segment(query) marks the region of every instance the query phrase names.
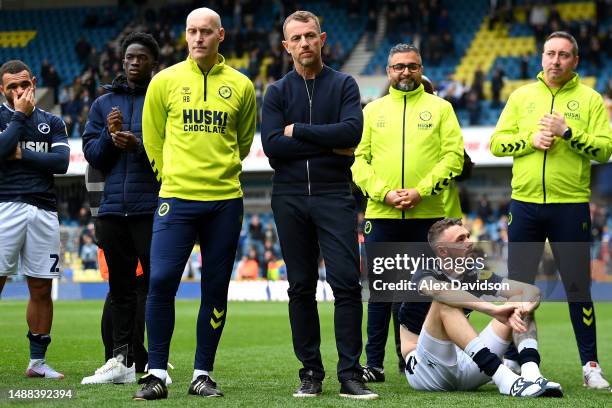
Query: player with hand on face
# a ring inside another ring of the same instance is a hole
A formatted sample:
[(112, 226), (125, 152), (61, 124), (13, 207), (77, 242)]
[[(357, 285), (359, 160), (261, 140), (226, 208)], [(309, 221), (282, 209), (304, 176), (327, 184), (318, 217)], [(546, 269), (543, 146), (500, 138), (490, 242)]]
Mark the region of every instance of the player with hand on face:
[(59, 117), (35, 107), (36, 79), (27, 65), (17, 59), (7, 62), (0, 67), (0, 92), (8, 99), (0, 108), (0, 294), (8, 277), (16, 273), (19, 259), (22, 273), (26, 276), (30, 296), (26, 316), (29, 330), (27, 334), (30, 345), (30, 362), (26, 372), (26, 376), (60, 379), (65, 376), (46, 364), (45, 354), (51, 339), (50, 333), (53, 319), (53, 304), (51, 296), (52, 279), (59, 277), (60, 241), (56, 199), (54, 191), (54, 174), (65, 174), (68, 168), (70, 151), (65, 125)]

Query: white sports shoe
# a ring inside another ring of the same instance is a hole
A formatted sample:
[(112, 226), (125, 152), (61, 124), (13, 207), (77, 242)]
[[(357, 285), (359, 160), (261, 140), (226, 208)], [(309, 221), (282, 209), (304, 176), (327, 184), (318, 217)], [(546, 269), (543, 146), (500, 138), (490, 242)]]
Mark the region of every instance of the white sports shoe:
[(111, 358), (101, 367), (96, 370), (94, 375), (82, 379), (81, 384), (100, 384), (113, 383), (117, 384), (128, 383), (136, 383), (135, 366), (134, 364), (129, 368), (120, 362), (115, 358)]
[(58, 372), (48, 365), (46, 363), (44, 359), (38, 359), (30, 362), (26, 372), (26, 377), (37, 378), (61, 379), (65, 378), (63, 374)]
[[(170, 376), (168, 371), (166, 371), (166, 378), (165, 382), (166, 386), (170, 385), (173, 382)], [(173, 370), (174, 368), (174, 366), (170, 363), (168, 362), (167, 364), (168, 368), (169, 368)], [(146, 364), (144, 369), (145, 373), (148, 373), (148, 364)]]
[(583, 385), (588, 388), (593, 389), (604, 389), (610, 387), (610, 383), (602, 376), (602, 372), (601, 368), (598, 363), (594, 361), (591, 361), (583, 366), (583, 375), (584, 381)]

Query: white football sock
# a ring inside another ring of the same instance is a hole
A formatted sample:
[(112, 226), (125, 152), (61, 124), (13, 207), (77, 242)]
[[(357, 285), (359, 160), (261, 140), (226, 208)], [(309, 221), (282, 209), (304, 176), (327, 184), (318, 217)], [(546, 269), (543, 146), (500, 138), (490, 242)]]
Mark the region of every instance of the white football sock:
[(205, 370), (201, 370), (195, 369), (193, 373), (192, 382), (196, 380), (199, 376), (204, 375), (208, 375), (210, 378), (210, 376), (209, 372)]
[[(538, 364), (534, 362), (528, 362), (521, 365), (521, 376), (530, 381), (534, 381), (541, 377), (542, 377)], [(538, 345), (536, 339), (523, 339), (519, 344), (517, 348), (519, 353), (523, 350), (527, 348), (538, 350)]]
[(501, 364), (493, 376), (492, 379), (498, 388), (501, 394), (508, 395), (513, 384), (519, 377), (519, 376), (512, 372), (509, 368), (502, 364)]
[(167, 370), (159, 369), (149, 369), (148, 372), (149, 374), (153, 375), (161, 380), (165, 383), (167, 376)]

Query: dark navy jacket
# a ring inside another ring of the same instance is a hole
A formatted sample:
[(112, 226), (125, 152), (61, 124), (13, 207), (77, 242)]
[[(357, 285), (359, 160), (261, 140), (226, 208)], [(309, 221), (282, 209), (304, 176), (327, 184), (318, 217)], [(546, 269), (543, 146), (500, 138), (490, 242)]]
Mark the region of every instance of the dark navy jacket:
[[(350, 168), (354, 161), (354, 156), (346, 156), (334, 154), (331, 149), (356, 147), (360, 143), (363, 126), (363, 117), (358, 86), (352, 77), (325, 66), (314, 80), (305, 81), (294, 69), (281, 79), (269, 86), (264, 97), (261, 135), (263, 148), (275, 172), (273, 179), (273, 194), (309, 195), (351, 191), (350, 185), (352, 178)], [(294, 124), (293, 137), (284, 136), (284, 126)]]
[[(50, 211), (57, 211), (57, 207), (54, 189), (54, 174), (65, 174), (69, 164), (70, 148), (68, 143), (65, 124), (59, 117), (36, 107), (29, 117), (22, 113), (15, 111), (5, 103), (0, 108), (0, 202), (23, 202)], [(20, 146), (22, 156), (21, 160), (8, 160), (16, 151), (17, 144)]]
[[(114, 80), (112, 85), (104, 87), (110, 92), (97, 98), (92, 104), (83, 135), (83, 151), (86, 159), (93, 167), (102, 171), (105, 175), (105, 183), (104, 192), (98, 213), (99, 217), (110, 215), (130, 216), (135, 215), (153, 214), (157, 205), (159, 187), (146, 155), (142, 142), (142, 112), (146, 88), (130, 89), (124, 76), (119, 76)], [(106, 117), (115, 105), (121, 111), (123, 119), (122, 131), (130, 131), (141, 140), (139, 148), (134, 152), (129, 152), (115, 147), (106, 124)]]

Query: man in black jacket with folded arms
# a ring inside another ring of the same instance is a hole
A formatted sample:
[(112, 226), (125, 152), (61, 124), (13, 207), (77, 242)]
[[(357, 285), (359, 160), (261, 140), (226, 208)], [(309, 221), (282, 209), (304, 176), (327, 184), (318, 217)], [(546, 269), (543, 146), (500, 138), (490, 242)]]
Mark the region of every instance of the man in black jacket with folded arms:
[(360, 358), (362, 347), (361, 323), (363, 314), (359, 276), (359, 264), (356, 207), (351, 191), (351, 166), (354, 161), (353, 151), (360, 141), (363, 123), (359, 91), (355, 80), (348, 75), (334, 71), (322, 63), (321, 50), (326, 38), (315, 15), (306, 11), (297, 11), (285, 19), (283, 45), (294, 61), (294, 69), (267, 89), (263, 106), (262, 145), (274, 169), (272, 206), (277, 226), (289, 282), (289, 312), (295, 353), (303, 366), (299, 373), (301, 384), (293, 395), (297, 397), (318, 396), (322, 390), (321, 384), (325, 375), (320, 354), (320, 329), (315, 296), (318, 276), (317, 261), (321, 250), (326, 266), (327, 278), (335, 296), (335, 334), (339, 358), (337, 369), (341, 396), (360, 399), (372, 399), (378, 396), (366, 388), (361, 378)]

